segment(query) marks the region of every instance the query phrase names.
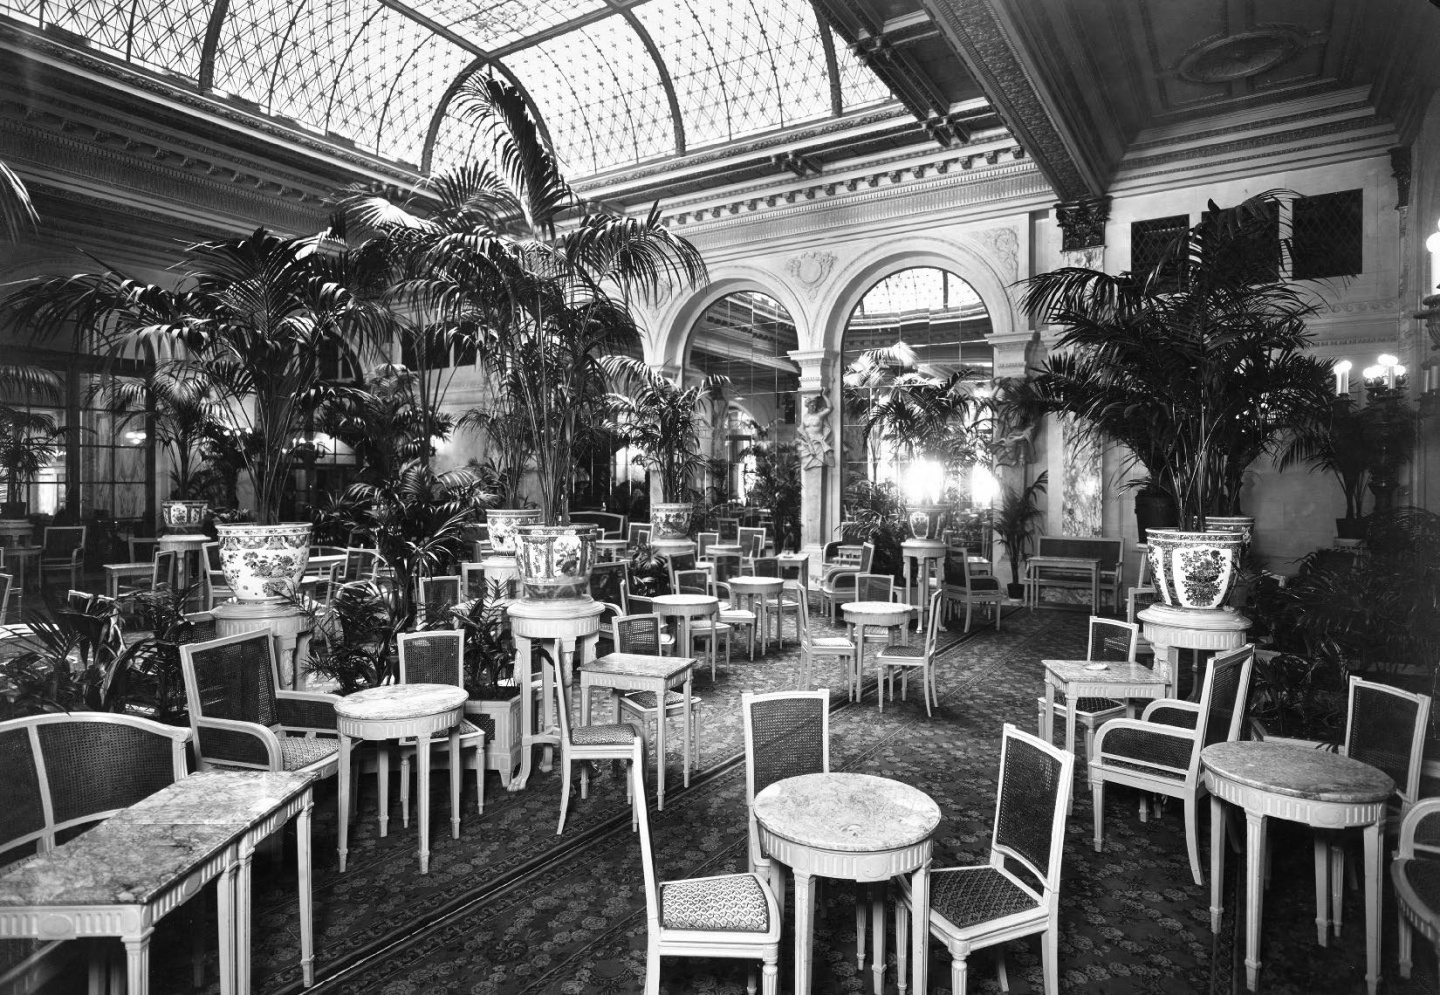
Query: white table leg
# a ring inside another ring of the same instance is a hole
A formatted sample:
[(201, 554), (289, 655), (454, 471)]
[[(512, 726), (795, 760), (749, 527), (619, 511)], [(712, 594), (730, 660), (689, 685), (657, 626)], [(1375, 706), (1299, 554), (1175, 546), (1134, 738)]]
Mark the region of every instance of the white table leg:
[(297, 852), (300, 924), (301, 928), (301, 959), (303, 982), (306, 988), (314, 985), (314, 955), (311, 836), (313, 802), (313, 794), (307, 791), (305, 803), (299, 814), (297, 826)]
[(417, 775), (418, 787), (417, 796), (419, 843), (419, 855), (420, 873), (427, 874), (429, 869), (430, 787), (431, 760), (430, 755), (430, 734), (426, 732), (417, 736)]
[[(685, 759), (683, 766), (683, 785), (688, 789), (690, 780), (690, 761), (692, 745), (691, 740), (691, 701), (692, 679), (691, 675), (687, 674), (683, 687), (682, 718), (683, 755)], [(662, 692), (661, 701), (665, 697)]]
[(1316, 913), (1317, 943), (1323, 947), (1327, 946), (1330, 923), (1327, 914), (1329, 902), (1329, 847), (1327, 835), (1317, 831), (1312, 844), (1313, 854)]
[(857, 625), (853, 622), (847, 622), (850, 640), (854, 649), (847, 679), (847, 689), (849, 700), (854, 701), (857, 697), (858, 679), (857, 675), (863, 662), (863, 649), (862, 642), (857, 639)]
[(127, 936), (123, 940), (127, 956), (126, 970), (127, 990), (128, 995), (148, 995), (149, 938), (154, 928), (143, 931), (138, 937)]
[(1259, 952), (1264, 893), (1263, 882), (1263, 867), (1266, 844), (1266, 817), (1258, 813), (1247, 811), (1246, 856), (1247, 860), (1246, 915), (1246, 964), (1247, 987), (1252, 991), (1256, 990), (1260, 965)]
[(235, 958), (238, 994), (251, 992), (250, 966), (251, 872), (254, 851), (253, 847), (240, 855), (239, 868), (235, 890), (235, 916), (236, 954)]
[(532, 756), (533, 744), (531, 738), (535, 730), (535, 721), (532, 685), (532, 646), (529, 637), (516, 635), (515, 639), (516, 647), (516, 660), (513, 673), (519, 685), (521, 706), (521, 739), (522, 745), (520, 770), (511, 779), (507, 789), (513, 792), (524, 789), (532, 770)]
[(458, 840), (460, 836), (460, 806), (461, 774), (463, 762), (460, 753), (460, 730), (458, 722), (449, 732), (449, 747), (452, 838)]
[(793, 873), (795, 912), (795, 972), (794, 995), (808, 995), (811, 989), (813, 914), (812, 898), (813, 880), (809, 873), (795, 869)]
[(913, 872), (911, 883), (912, 909), (912, 986), (916, 995), (927, 992), (929, 925), (930, 915), (929, 882), (930, 861), (928, 854), (922, 865)]
[(379, 836), (384, 837), (388, 836), (389, 788), (389, 741), (382, 741), (377, 743), (377, 761), (379, 804)]
[(232, 857), (222, 870), (216, 881), (216, 893), (220, 986), (221, 995), (237, 995), (236, 991), (238, 970), (235, 959), (236, 954), (235, 889), (238, 870), (238, 860)]
[(338, 800), (339, 816), (338, 845), (339, 861), (339, 869), (342, 873), (346, 868), (351, 782), (351, 760), (352, 738), (344, 734), (339, 734)]
[[(1383, 868), (1382, 836), (1384, 821), (1383, 814), (1378, 822), (1364, 828), (1364, 860), (1367, 948), (1367, 987), (1369, 995), (1376, 995), (1380, 977), (1380, 963), (1379, 959), (1383, 909), (1381, 899)], [(1343, 882), (1335, 881), (1336, 888), (1340, 888)]]
[(1048, 744), (1053, 745), (1053, 721), (1055, 698), (1055, 687), (1047, 680), (1045, 686), (1045, 704), (1040, 731), (1044, 740)]
[[(663, 681), (657, 683), (657, 726), (656, 749), (657, 785), (657, 811), (663, 811), (665, 788), (666, 758), (666, 730), (665, 699), (667, 690)], [(685, 721), (688, 728), (688, 715)]]

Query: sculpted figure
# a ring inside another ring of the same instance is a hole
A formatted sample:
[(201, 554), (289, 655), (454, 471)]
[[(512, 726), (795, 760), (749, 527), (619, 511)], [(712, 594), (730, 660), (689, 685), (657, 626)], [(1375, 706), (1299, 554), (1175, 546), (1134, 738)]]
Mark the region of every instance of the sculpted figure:
[(805, 411), (797, 435), (803, 469), (815, 469), (834, 465), (834, 455), (831, 438), (829, 419), (832, 409), (826, 396), (822, 391), (805, 400)]

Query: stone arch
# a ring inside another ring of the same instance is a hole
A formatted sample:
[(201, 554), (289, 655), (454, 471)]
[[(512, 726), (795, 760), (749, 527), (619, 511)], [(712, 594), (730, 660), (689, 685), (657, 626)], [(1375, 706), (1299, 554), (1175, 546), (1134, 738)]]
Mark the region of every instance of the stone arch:
[(990, 315), (992, 335), (1010, 334), (1017, 329), (1017, 313), (1003, 277), (976, 247), (958, 241), (928, 237), (908, 238), (876, 246), (845, 265), (834, 281), (839, 290), (828, 302), (815, 327), (818, 339), (807, 344), (802, 335), (802, 348), (823, 349), (835, 356), (840, 353), (845, 329), (852, 311), (869, 289), (892, 274), (917, 267), (933, 267), (949, 271), (969, 283), (980, 297)]
[(727, 265), (712, 275), (709, 282), (681, 302), (663, 324), (664, 331), (658, 338), (647, 341), (645, 360), (653, 365), (668, 364), (682, 367), (687, 356), (692, 332), (701, 316), (710, 305), (730, 294), (745, 291), (762, 293), (776, 300), (785, 308), (796, 327), (797, 340), (803, 344), (809, 335), (806, 319), (800, 300), (789, 287), (775, 278), (774, 274), (755, 267)]

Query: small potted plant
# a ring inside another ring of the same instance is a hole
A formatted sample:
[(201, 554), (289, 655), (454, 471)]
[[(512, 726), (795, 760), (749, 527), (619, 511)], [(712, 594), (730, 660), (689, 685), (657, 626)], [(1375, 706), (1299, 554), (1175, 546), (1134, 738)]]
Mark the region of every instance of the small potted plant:
[(1021, 570), (1029, 554), (1033, 540), (1039, 531), (1044, 517), (1044, 510), (1039, 507), (1037, 498), (1045, 493), (1048, 485), (1048, 472), (1043, 472), (1031, 483), (1020, 491), (1007, 484), (1003, 489), (1000, 507), (992, 513), (992, 528), (1000, 545), (1004, 547), (1010, 562), (1011, 581), (1007, 586), (1007, 596), (1013, 599), (1023, 599), (1024, 592), (1021, 580)]
[(486, 731), (486, 767), (498, 771), (506, 786), (521, 762), (521, 709), (520, 690), (513, 678), (516, 649), (505, 610), (501, 585), (492, 583), (488, 592), (454, 615), (465, 634), (464, 657), (464, 680), (468, 697), (465, 710), (471, 721)]
[(0, 509), (0, 517), (11, 519), (23, 519), (28, 512), (27, 490), (41, 472), (54, 461), (61, 451), (59, 436), (63, 430), (57, 428), (50, 416), (38, 413), (12, 412), (5, 419), (0, 431), (0, 466), (6, 477), (6, 499)]

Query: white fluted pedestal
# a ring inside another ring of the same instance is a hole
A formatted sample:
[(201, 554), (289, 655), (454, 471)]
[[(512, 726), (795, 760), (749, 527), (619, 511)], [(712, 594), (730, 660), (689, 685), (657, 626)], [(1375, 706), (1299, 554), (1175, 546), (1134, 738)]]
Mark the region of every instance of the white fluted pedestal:
[[(1169, 696), (1175, 697), (1178, 686), (1179, 649), (1184, 648), (1217, 653), (1243, 646), (1252, 620), (1227, 607), (1213, 610), (1183, 609), (1157, 604), (1138, 613), (1137, 617), (1143, 624), (1143, 636), (1153, 645), (1155, 656), (1155, 670), (1166, 677)], [(1200, 685), (1198, 670), (1192, 665), (1192, 699), (1197, 699)]]
[(521, 790), (526, 786), (533, 764), (533, 746), (544, 746), (541, 770), (551, 770), (555, 746), (559, 745), (558, 718), (554, 712), (554, 692), (548, 678), (542, 678), (542, 724), (536, 729), (532, 676), (533, 644), (538, 641), (551, 644), (549, 652), (561, 677), (580, 665), (594, 659), (601, 617), (604, 611), (603, 603), (588, 598), (543, 601), (523, 599), (512, 602), (507, 608), (516, 645), (515, 679), (521, 691), (521, 762), (519, 774), (510, 780), (509, 790)]
[(302, 672), (297, 659), (297, 650), (301, 640), (310, 630), (310, 616), (287, 602), (242, 602), (232, 599), (215, 605), (212, 612), (216, 620), (216, 636), (223, 637), (270, 628), (276, 643), (276, 658), (282, 686), (299, 689), (303, 687)]

